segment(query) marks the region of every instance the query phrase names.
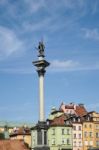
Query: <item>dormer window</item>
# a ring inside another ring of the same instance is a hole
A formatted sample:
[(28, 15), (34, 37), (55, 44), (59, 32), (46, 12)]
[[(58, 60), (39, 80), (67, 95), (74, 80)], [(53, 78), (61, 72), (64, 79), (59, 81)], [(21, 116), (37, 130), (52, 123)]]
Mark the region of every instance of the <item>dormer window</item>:
[(65, 124), (68, 125), (69, 125), (69, 121), (65, 121)]
[(87, 121), (90, 121), (90, 117), (88, 115), (87, 117)]
[(76, 120), (76, 118), (73, 118), (73, 122), (77, 121)]
[(78, 122), (80, 122), (80, 118), (78, 118)]

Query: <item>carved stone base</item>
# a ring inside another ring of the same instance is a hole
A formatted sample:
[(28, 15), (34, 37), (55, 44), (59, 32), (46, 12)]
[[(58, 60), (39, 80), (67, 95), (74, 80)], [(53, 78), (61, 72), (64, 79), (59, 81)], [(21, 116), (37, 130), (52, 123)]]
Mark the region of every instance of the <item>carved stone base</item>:
[[(31, 128), (31, 131), (35, 133), (36, 137), (36, 140), (34, 135), (32, 138), (31, 136), (32, 140), (32, 149), (35, 150), (50, 150), (50, 149), (47, 144), (47, 136), (48, 124), (47, 126), (46, 122), (41, 122), (39, 120), (35, 127)], [(33, 141), (36, 141), (35, 145), (34, 143), (33, 145)]]

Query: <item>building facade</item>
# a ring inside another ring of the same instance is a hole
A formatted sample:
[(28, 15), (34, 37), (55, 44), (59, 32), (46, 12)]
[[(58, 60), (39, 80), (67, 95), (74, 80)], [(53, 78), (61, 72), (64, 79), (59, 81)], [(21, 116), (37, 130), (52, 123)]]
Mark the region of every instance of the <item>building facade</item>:
[(72, 131), (73, 145), (73, 150), (83, 150), (83, 141), (82, 130), (83, 130), (82, 126), (82, 122), (81, 117), (78, 117), (74, 115), (73, 116), (69, 116), (71, 117), (67, 120), (70, 120), (73, 127)]
[(27, 147), (31, 147), (31, 133), (29, 128), (27, 127), (21, 127), (19, 128), (14, 128), (14, 129), (10, 134), (10, 139), (13, 140), (21, 140), (29, 146)]
[(65, 121), (67, 117), (66, 114), (62, 114), (61, 112), (57, 112), (55, 113), (54, 111), (54, 117), (51, 117), (54, 119), (49, 120), (49, 127), (47, 135), (48, 137), (48, 144), (51, 150), (58, 150), (56, 149), (60, 150), (58, 149), (63, 150), (72, 150), (73, 146), (72, 135), (72, 126), (69, 121)]
[(95, 147), (94, 142), (94, 124), (92, 118), (92, 116), (91, 118), (89, 114), (88, 114), (84, 116), (83, 119), (83, 149), (86, 150), (92, 147)]

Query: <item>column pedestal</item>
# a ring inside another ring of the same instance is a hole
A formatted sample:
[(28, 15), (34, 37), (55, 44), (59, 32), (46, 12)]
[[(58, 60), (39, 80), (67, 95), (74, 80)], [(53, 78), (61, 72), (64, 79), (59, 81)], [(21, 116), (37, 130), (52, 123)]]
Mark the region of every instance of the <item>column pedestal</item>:
[[(47, 126), (46, 122), (42, 122), (38, 121), (37, 125), (35, 127), (31, 128), (32, 132), (32, 135), (33, 133), (32, 138), (32, 142), (35, 141), (35, 143), (32, 143), (32, 148), (30, 149), (35, 150), (50, 150), (50, 148), (47, 144), (47, 136), (48, 124)], [(34, 139), (33, 140), (33, 134), (34, 135)], [(35, 140), (36, 137), (36, 142)]]

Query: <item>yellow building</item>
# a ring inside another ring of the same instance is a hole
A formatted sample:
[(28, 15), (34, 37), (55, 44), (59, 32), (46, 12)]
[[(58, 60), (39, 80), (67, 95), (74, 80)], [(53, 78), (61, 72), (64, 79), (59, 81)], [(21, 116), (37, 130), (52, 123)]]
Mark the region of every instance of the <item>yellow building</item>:
[(83, 117), (83, 149), (86, 150), (89, 148), (99, 148), (99, 113), (98, 113), (94, 111), (91, 111), (93, 112), (89, 112), (86, 116)]
[(94, 124), (95, 123), (91, 122), (84, 121), (83, 124), (83, 149), (86, 150), (91, 147), (92, 147), (96, 146), (94, 144)]
[(99, 113), (98, 113), (94, 111), (92, 112), (89, 113), (89, 114), (93, 121), (94, 125), (94, 139), (93, 137), (94, 146), (95, 148), (99, 148)]

